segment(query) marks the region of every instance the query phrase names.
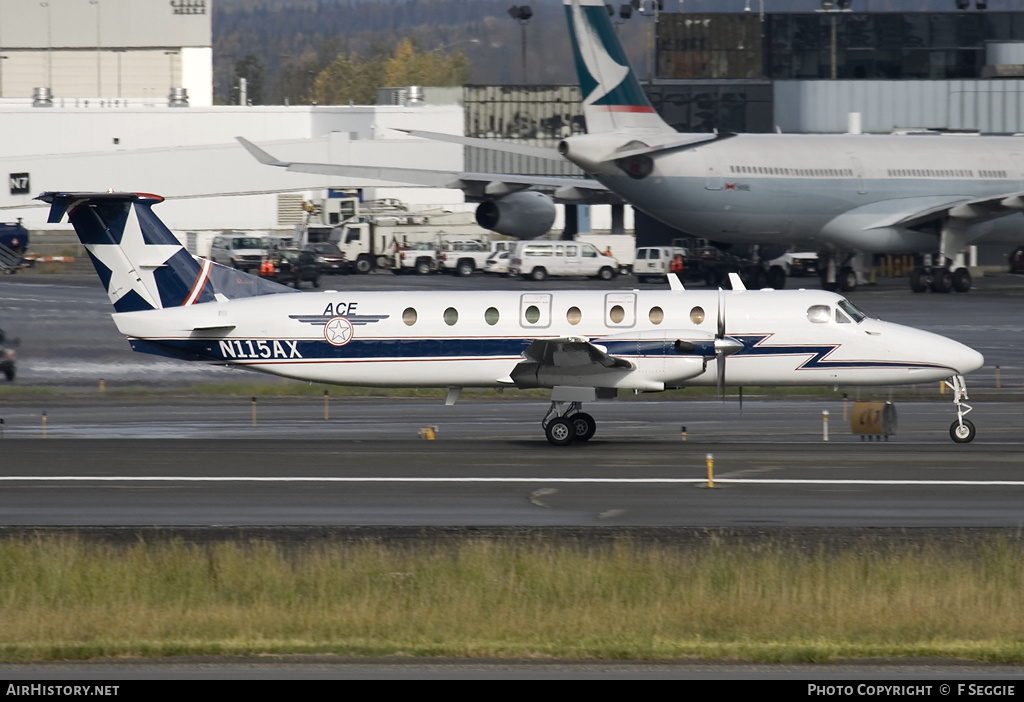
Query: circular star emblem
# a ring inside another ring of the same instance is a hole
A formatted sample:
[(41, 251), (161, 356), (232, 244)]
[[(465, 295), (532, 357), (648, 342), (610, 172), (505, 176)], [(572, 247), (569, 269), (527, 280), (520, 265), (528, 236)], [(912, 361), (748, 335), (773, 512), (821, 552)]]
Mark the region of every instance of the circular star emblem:
[(347, 318), (341, 317), (334, 317), (326, 323), (324, 331), (324, 336), (329, 343), (335, 346), (343, 346), (353, 339), (354, 329), (352, 324)]

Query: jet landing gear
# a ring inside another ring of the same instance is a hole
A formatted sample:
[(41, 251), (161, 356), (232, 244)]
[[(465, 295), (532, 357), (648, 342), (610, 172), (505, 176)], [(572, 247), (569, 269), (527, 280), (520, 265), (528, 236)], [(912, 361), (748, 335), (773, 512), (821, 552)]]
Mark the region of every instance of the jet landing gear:
[(930, 290), (937, 293), (948, 293), (952, 291), (961, 292), (967, 292), (971, 289), (972, 280), (969, 270), (965, 267), (960, 267), (953, 270), (943, 267), (928, 268), (924, 267), (917, 267), (910, 272), (910, 286), (913, 292), (918, 293)]
[(953, 441), (959, 443), (969, 443), (976, 437), (976, 429), (972, 422), (964, 418), (973, 408), (964, 401), (968, 400), (964, 378), (960, 375), (955, 375), (944, 383), (954, 391), (954, 403), (957, 410), (958, 418), (950, 425), (950, 435)]
[(594, 434), (596, 430), (596, 423), (592, 416), (582, 411), (582, 402), (566, 402), (552, 401), (549, 411), (542, 422), (548, 441), (554, 446), (564, 446), (570, 444), (574, 441), (588, 441)]

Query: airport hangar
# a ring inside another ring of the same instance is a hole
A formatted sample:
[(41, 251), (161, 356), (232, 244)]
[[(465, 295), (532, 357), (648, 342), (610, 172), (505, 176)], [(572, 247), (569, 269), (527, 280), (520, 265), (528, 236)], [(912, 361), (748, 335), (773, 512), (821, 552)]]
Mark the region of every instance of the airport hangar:
[[(57, 0), (28, 6), (16, 0), (0, 0), (0, 154), (10, 185), (0, 190), (4, 221), (21, 217), (31, 230), (47, 230), (45, 208), (35, 207), (31, 197), (44, 190), (126, 189), (153, 192), (173, 199), (161, 206), (160, 215), (176, 232), (289, 231), (305, 218), (304, 203), (322, 201), (331, 190), (357, 190), (364, 199), (395, 198), (417, 211), (472, 210), (460, 191), (285, 172), (257, 164), (233, 139), (243, 135), (285, 160), (512, 173), (573, 174), (573, 165), (410, 138), (396, 129), (413, 128), (552, 146), (583, 127), (578, 88), (571, 86), (466, 86), (462, 89), (398, 88), (381, 90), (375, 106), (212, 106), (212, 44), (208, 1), (124, 0)], [(656, 12), (649, 1), (645, 19), (655, 26), (645, 88), (658, 111), (680, 131), (845, 132), (855, 112), (865, 133), (925, 128), (986, 133), (1024, 133), (1024, 12), (951, 11), (947, 12), (686, 13)], [(581, 207), (577, 229), (624, 231), (634, 228), (631, 208)], [(634, 224), (639, 244), (661, 243), (681, 234), (637, 213)], [(978, 259), (982, 265), (1005, 265), (1008, 250), (983, 248)]]

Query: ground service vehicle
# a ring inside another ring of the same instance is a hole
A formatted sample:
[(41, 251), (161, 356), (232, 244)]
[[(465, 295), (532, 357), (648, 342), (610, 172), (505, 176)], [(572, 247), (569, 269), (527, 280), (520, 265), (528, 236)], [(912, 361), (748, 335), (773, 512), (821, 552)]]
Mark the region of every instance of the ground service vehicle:
[(670, 273), (682, 274), (688, 254), (687, 250), (679, 247), (661, 246), (654, 247), (641, 247), (636, 249), (633, 272), (641, 283), (657, 280), (665, 280)]
[(328, 241), (311, 243), (308, 244), (302, 249), (313, 254), (317, 264), (320, 266), (321, 273), (328, 274), (341, 274), (348, 273), (348, 263), (345, 256), (335, 244)]
[(593, 277), (603, 280), (613, 280), (618, 273), (618, 261), (613, 257), (602, 254), (592, 244), (573, 242), (551, 242), (521, 241), (516, 243), (509, 265), (509, 274), (540, 281), (552, 276), (582, 276)]
[(299, 288), (302, 281), (309, 281), (315, 289), (319, 286), (319, 281), (321, 270), (312, 251), (289, 248), (274, 251), (269, 254), (262, 263), (259, 270), (262, 277), (284, 284), (292, 284), (295, 288)]
[(225, 233), (215, 237), (211, 245), (210, 258), (215, 262), (245, 271), (257, 271), (267, 252), (265, 243), (262, 237), (249, 236), (238, 233)]
[(476, 240), (457, 240), (441, 242), (439, 251), (440, 269), (444, 272), (465, 276), (471, 275), (475, 271), (482, 271), (492, 253), (492, 249), (487, 242)]

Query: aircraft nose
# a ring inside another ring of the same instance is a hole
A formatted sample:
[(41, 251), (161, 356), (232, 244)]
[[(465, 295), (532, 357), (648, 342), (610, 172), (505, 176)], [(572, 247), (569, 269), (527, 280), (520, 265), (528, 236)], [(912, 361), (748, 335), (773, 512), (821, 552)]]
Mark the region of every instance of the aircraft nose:
[(975, 371), (981, 368), (984, 364), (984, 358), (981, 353), (963, 344), (954, 341), (955, 347), (952, 351), (951, 365), (957, 370), (958, 374), (964, 375)]

